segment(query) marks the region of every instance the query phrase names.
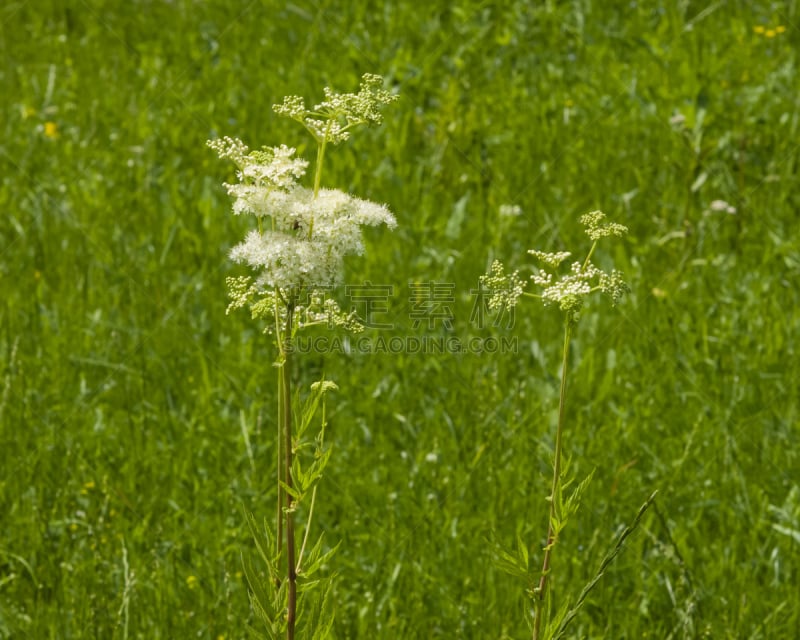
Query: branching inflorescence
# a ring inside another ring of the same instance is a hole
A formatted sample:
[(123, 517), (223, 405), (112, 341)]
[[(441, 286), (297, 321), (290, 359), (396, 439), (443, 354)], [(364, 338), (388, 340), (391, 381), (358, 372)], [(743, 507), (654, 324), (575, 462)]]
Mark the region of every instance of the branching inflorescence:
[(607, 222), (605, 214), (598, 210), (581, 216), (580, 220), (593, 243), (588, 254), (583, 262), (572, 262), (567, 273), (558, 274), (559, 267), (571, 257), (572, 253), (564, 251), (551, 253), (535, 250), (527, 251), (544, 266), (531, 276), (530, 280), (541, 288), (541, 293), (536, 294), (525, 292), (526, 283), (519, 275), (519, 270), (508, 274), (500, 261), (494, 261), (488, 274), (481, 277), (481, 283), (490, 293), (488, 304), (491, 309), (514, 307), (522, 296), (539, 299), (547, 306), (557, 304), (567, 315), (568, 322), (574, 325), (578, 321), (586, 298), (589, 294), (599, 291), (611, 296), (612, 304), (616, 305), (628, 288), (621, 273), (615, 269), (607, 273), (590, 262), (600, 238), (611, 236), (625, 236), (628, 227), (612, 222)]

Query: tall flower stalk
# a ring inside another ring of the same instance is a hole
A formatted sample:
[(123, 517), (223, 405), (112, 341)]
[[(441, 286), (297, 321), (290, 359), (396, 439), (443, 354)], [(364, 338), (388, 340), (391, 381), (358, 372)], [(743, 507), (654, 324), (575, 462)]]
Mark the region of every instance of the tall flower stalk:
[(564, 314), (564, 326), (558, 418), (553, 455), (553, 476), (548, 498), (549, 508), (546, 542), (543, 552), (542, 567), (537, 580), (531, 580), (528, 564), (528, 552), (521, 546), (520, 558), (517, 562), (512, 554), (504, 553), (504, 564), (513, 573), (525, 576), (529, 581), (533, 607), (532, 638), (538, 640), (543, 637), (553, 638), (569, 609), (564, 606), (546, 628), (542, 627), (543, 620), (550, 615), (550, 588), (553, 552), (561, 532), (570, 516), (577, 511), (581, 497), (592, 476), (587, 477), (566, 499), (563, 494), (566, 478), (562, 460), (566, 412), (568, 368), (571, 341), (587, 297), (596, 292), (608, 293), (614, 306), (628, 289), (619, 271), (604, 272), (590, 261), (602, 237), (626, 235), (628, 229), (622, 225), (608, 221), (602, 212), (596, 211), (582, 216), (580, 220), (593, 243), (583, 261), (572, 262), (569, 272), (558, 275), (559, 267), (572, 255), (568, 252), (549, 253), (536, 250), (529, 251), (545, 268), (538, 269), (531, 277), (531, 281), (542, 290), (538, 293), (525, 292), (527, 283), (519, 277), (519, 271), (506, 273), (503, 264), (497, 260), (492, 264), (490, 272), (481, 278), (482, 286), (490, 291), (489, 306), (496, 309), (514, 307), (522, 297), (537, 300), (546, 306), (557, 305)]
[[(234, 161), (238, 183), (225, 185), (233, 201), (233, 213), (254, 215), (257, 226), (229, 253), (233, 262), (246, 264), (256, 273), (227, 279), (231, 302), (227, 311), (248, 307), (253, 318), (265, 321), (266, 332), (273, 335), (277, 351), (277, 504), (274, 535), (267, 526), (260, 528), (250, 514), (246, 514), (259, 553), (269, 569), (270, 579), (265, 586), (248, 563), (244, 562), (254, 611), (263, 623), (268, 637), (294, 639), (299, 630), (307, 637), (326, 638), (332, 625), (332, 614), (325, 613), (329, 584), (321, 593), (306, 619), (301, 622), (300, 605), (316, 581), (306, 581), (306, 588), (298, 589), (298, 581), (314, 574), (332, 552), (322, 554), (322, 537), (310, 549), (307, 545), (316, 496), (317, 485), (331, 454), (325, 443), (325, 394), (336, 386), (326, 379), (314, 384), (300, 412), (293, 411), (294, 358), (293, 339), (298, 331), (321, 323), (357, 332), (363, 329), (355, 313), (344, 313), (328, 294), (342, 277), (345, 256), (364, 254), (361, 227), (384, 224), (393, 229), (397, 221), (386, 207), (321, 185), (327, 147), (347, 140), (353, 127), (382, 123), (381, 108), (398, 97), (383, 88), (382, 77), (365, 73), (358, 93), (336, 93), (326, 87), (324, 101), (308, 109), (300, 96), (288, 96), (274, 112), (301, 122), (318, 144), (312, 188), (300, 185), (309, 163), (295, 156), (295, 149), (283, 145), (251, 151), (240, 139), (222, 138), (207, 143), (220, 157)], [(298, 553), (298, 506), (310, 502)], [(322, 422), (316, 437), (309, 441), (309, 427), (321, 406)], [(300, 450), (314, 448), (310, 463), (304, 466)]]

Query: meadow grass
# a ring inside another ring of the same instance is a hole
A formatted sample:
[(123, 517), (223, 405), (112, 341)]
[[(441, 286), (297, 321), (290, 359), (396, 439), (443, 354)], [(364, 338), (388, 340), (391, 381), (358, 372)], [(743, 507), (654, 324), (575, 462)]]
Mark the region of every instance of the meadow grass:
[[(21, 0), (0, 7), (0, 442), (0, 638), (240, 638), (251, 615), (239, 555), (253, 546), (238, 505), (274, 517), (274, 350), (246, 314), (226, 316), (225, 276), (242, 273), (226, 257), (248, 223), (232, 217), (208, 138), (230, 134), (260, 145), (292, 144), (309, 160), (313, 150), (296, 127), (272, 114), (271, 105), (290, 93), (314, 97), (322, 85), (349, 91), (364, 72), (381, 73), (402, 95), (379, 131), (367, 131), (338, 151), (324, 181), (390, 206), (400, 223), (397, 232), (370, 231), (367, 256), (351, 262), (346, 280), (394, 286), (382, 336), (422, 335), (410, 318), (409, 283), (455, 283), (454, 333), (461, 336), (519, 335), (518, 354), (360, 354), (326, 359), (324, 374), (342, 389), (330, 403), (327, 438), (336, 447), (313, 518), (337, 552), (336, 638), (526, 638), (524, 592), (495, 565), (491, 536), (506, 543), (542, 537), (559, 385), (561, 319), (557, 313), (518, 314), (513, 329), (478, 329), (469, 322), (473, 290), (492, 259), (575, 246), (582, 233), (576, 216), (597, 208), (631, 229), (606, 255), (628, 277), (632, 292), (614, 313), (587, 313), (572, 346), (568, 448), (577, 478), (597, 468), (579, 514), (562, 534), (553, 596), (578, 593), (644, 500), (658, 488), (655, 504), (570, 626), (577, 638), (782, 638), (800, 629), (800, 507), (798, 433), (800, 302), (800, 238), (797, 234), (800, 16), (797, 3), (403, 2), (129, 2)], [(308, 357), (303, 386), (320, 378), (322, 358)], [(503, 204), (520, 205), (521, 216), (500, 217)], [(713, 200), (725, 200), (737, 213), (710, 210)]]

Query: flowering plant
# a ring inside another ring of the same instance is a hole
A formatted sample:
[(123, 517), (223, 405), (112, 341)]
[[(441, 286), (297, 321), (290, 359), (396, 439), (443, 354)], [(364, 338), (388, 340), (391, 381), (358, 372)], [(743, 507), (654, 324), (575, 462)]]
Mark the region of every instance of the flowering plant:
[[(384, 224), (393, 229), (397, 222), (386, 206), (363, 200), (339, 190), (320, 188), (326, 145), (343, 143), (357, 125), (378, 125), (382, 120), (380, 108), (398, 98), (384, 89), (382, 77), (365, 73), (358, 93), (337, 94), (325, 87), (325, 100), (309, 110), (299, 96), (288, 96), (274, 111), (303, 123), (318, 145), (312, 189), (301, 184), (309, 163), (295, 156), (295, 150), (284, 145), (251, 150), (241, 140), (224, 137), (207, 143), (220, 157), (236, 164), (238, 183), (224, 185), (233, 200), (233, 214), (255, 216), (257, 226), (229, 253), (233, 262), (247, 264), (255, 274), (228, 278), (227, 283), (231, 300), (228, 311), (248, 306), (254, 319), (268, 319), (267, 331), (273, 334), (278, 352), (278, 493), (275, 534), (267, 526), (260, 528), (251, 514), (246, 513), (247, 521), (270, 577), (265, 583), (245, 561), (253, 609), (263, 623), (269, 638), (295, 638), (296, 628), (307, 637), (327, 638), (334, 616), (328, 610), (330, 581), (309, 580), (333, 552), (322, 552), (322, 537), (312, 548), (307, 548), (318, 482), (330, 458), (330, 448), (325, 445), (325, 395), (337, 386), (326, 380), (315, 383), (298, 416), (293, 412), (292, 341), (297, 329), (325, 322), (358, 332), (362, 327), (355, 313), (343, 313), (334, 300), (325, 298), (326, 291), (341, 280), (345, 256), (365, 253), (360, 227)], [(299, 548), (294, 516), (303, 502), (307, 504), (307, 519)], [(321, 408), (321, 428), (312, 442), (304, 442), (313, 419)], [(313, 588), (323, 586), (316, 600), (308, 605), (309, 615), (301, 621), (299, 612)], [(298, 453), (307, 447), (315, 450), (309, 464), (304, 467)], [(298, 578), (305, 579), (298, 590)]]
[[(530, 572), (528, 550), (520, 541), (516, 552), (504, 550), (500, 552), (501, 566), (510, 573), (524, 577), (528, 583), (528, 591), (533, 603), (532, 633), (533, 640), (544, 637), (552, 640), (563, 637), (566, 627), (573, 618), (606, 567), (618, 553), (624, 540), (638, 523), (641, 517), (654, 498), (650, 498), (640, 510), (632, 526), (625, 530), (612, 551), (604, 560), (598, 573), (581, 594), (573, 606), (568, 601), (551, 617), (549, 585), (552, 552), (569, 517), (575, 514), (592, 475), (581, 481), (570, 495), (565, 496), (563, 490), (569, 483), (562, 459), (562, 444), (566, 410), (567, 375), (570, 342), (588, 296), (596, 292), (608, 293), (614, 306), (629, 289), (618, 270), (604, 271), (591, 262), (599, 240), (605, 237), (624, 236), (628, 230), (624, 225), (608, 221), (602, 212), (594, 211), (579, 218), (593, 244), (584, 260), (572, 262), (567, 272), (559, 274), (560, 266), (571, 257), (571, 253), (564, 251), (557, 252), (529, 251), (543, 266), (530, 275), (530, 280), (542, 290), (539, 294), (525, 291), (527, 284), (518, 271), (507, 273), (503, 264), (495, 259), (489, 272), (480, 279), (482, 287), (489, 290), (488, 306), (494, 309), (514, 307), (523, 297), (541, 301), (546, 306), (557, 305), (564, 314), (565, 331), (563, 344), (559, 408), (553, 459), (553, 477), (549, 497), (549, 517), (541, 571), (537, 574)], [(549, 623), (543, 627), (542, 622), (546, 617)]]

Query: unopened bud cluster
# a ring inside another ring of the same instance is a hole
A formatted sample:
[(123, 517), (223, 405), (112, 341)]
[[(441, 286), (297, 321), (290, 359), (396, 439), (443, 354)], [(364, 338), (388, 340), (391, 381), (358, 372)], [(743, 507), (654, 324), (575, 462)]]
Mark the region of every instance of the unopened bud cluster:
[(523, 295), (540, 299), (545, 306), (556, 305), (565, 312), (570, 323), (577, 322), (586, 297), (592, 293), (598, 291), (608, 294), (615, 306), (629, 289), (623, 278), (622, 273), (616, 270), (604, 271), (593, 264), (590, 259), (600, 238), (612, 236), (622, 237), (629, 231), (624, 225), (607, 221), (604, 213), (596, 211), (581, 216), (580, 220), (593, 244), (584, 262), (572, 262), (567, 273), (558, 273), (561, 264), (571, 256), (570, 252), (547, 252), (536, 250), (528, 251), (543, 265), (529, 279), (542, 290), (537, 294), (524, 292), (526, 283), (519, 276), (519, 272), (506, 273), (503, 264), (495, 260), (488, 274), (481, 277), (481, 285), (491, 291), (488, 304), (491, 309), (513, 307)]
[(363, 74), (358, 93), (335, 93), (328, 87), (324, 88), (325, 100), (310, 109), (306, 107), (304, 99), (299, 96), (286, 96), (282, 104), (272, 107), (277, 114), (296, 120), (304, 125), (318, 143), (324, 141), (337, 144), (349, 138), (351, 127), (362, 124), (375, 125), (382, 123), (381, 107), (397, 100), (398, 96), (384, 89), (382, 76), (371, 74)]

